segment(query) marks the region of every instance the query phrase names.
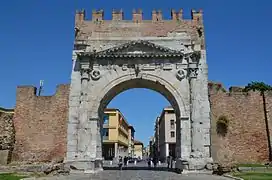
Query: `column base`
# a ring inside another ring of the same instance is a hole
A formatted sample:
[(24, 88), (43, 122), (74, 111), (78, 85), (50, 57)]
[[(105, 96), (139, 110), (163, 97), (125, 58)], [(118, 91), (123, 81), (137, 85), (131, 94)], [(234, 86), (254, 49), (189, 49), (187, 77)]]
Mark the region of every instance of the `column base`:
[(66, 167), (68, 167), (70, 170), (70, 174), (74, 174), (80, 173), (91, 174), (96, 173), (102, 171), (103, 171), (103, 160), (101, 159), (97, 159), (93, 160), (82, 160), (66, 161), (64, 162)]
[(198, 171), (204, 170), (206, 169), (206, 165), (213, 162), (212, 158), (189, 158), (188, 160), (178, 159), (177, 160), (175, 166), (176, 169), (178, 173), (182, 173), (184, 169), (185, 170), (189, 171), (193, 170), (195, 171), (198, 170), (196, 171), (200, 170)]

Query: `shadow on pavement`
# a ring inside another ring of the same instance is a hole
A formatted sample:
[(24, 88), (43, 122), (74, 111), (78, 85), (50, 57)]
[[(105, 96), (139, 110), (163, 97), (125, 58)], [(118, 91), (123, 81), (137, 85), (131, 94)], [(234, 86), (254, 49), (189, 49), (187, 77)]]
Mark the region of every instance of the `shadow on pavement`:
[[(166, 167), (155, 167), (157, 168), (151, 167), (152, 168), (146, 167), (142, 167), (136, 166), (138, 167), (124, 167), (122, 168), (123, 172), (125, 170), (140, 170), (155, 171), (165, 171), (172, 172), (176, 172), (174, 168), (173, 169), (169, 169)], [(120, 168), (118, 167), (103, 167), (104, 170), (120, 170)]]

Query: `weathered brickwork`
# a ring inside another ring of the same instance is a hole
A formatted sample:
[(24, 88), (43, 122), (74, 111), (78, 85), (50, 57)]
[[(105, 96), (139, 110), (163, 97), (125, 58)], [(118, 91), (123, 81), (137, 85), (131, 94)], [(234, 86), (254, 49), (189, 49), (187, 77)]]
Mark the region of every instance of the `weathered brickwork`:
[[(212, 121), (212, 154), (214, 161), (222, 164), (229, 165), (237, 163), (267, 162), (269, 159), (268, 140), (266, 132), (262, 97), (259, 92), (253, 92), (245, 93), (241, 92), (241, 88), (235, 87), (231, 88), (229, 92), (225, 92), (221, 84), (216, 84), (209, 83), (210, 92), (211, 113)], [(226, 136), (217, 133), (217, 121), (220, 116), (226, 116), (229, 121)], [(268, 110), (272, 110), (271, 107), (272, 100), (271, 96), (267, 96)]]
[(14, 134), (13, 117), (13, 110), (6, 109), (0, 108), (0, 150), (12, 150), (13, 148), (15, 139)]
[(132, 16), (132, 20), (124, 20), (123, 17), (124, 15), (122, 11), (116, 11), (116, 10), (112, 12), (112, 20), (104, 20), (104, 10), (97, 11), (93, 11), (91, 20), (87, 19), (85, 11), (78, 11), (75, 18), (76, 32), (76, 37), (77, 41), (83, 40), (81, 41), (85, 42), (89, 37), (96, 38), (102, 38), (131, 37), (135, 37), (136, 39), (140, 37), (169, 37), (169, 33), (173, 33), (173, 36), (180, 36), (180, 34), (188, 33), (195, 42), (196, 43), (201, 43), (203, 49), (205, 49), (205, 42), (203, 20), (203, 14), (202, 10), (198, 11), (194, 10), (191, 11), (191, 19), (183, 19), (183, 14), (182, 9), (178, 11), (172, 10), (171, 13), (171, 19), (169, 20), (163, 18), (163, 13), (160, 11), (152, 11), (152, 20), (147, 20), (143, 19), (143, 14), (142, 10), (138, 9), (133, 11)]
[[(266, 134), (266, 128), (264, 119), (263, 102), (259, 92), (249, 92), (248, 94), (239, 92), (240, 88), (232, 88), (230, 92), (225, 92), (221, 84), (209, 83), (211, 108), (212, 126), (212, 156), (215, 161), (226, 165), (230, 165), (235, 163), (264, 162), (268, 162), (268, 142)], [(13, 153), (13, 160), (20, 161), (49, 161), (58, 157), (65, 157), (66, 145), (66, 124), (68, 113), (68, 99), (69, 85), (60, 85), (55, 96), (39, 97), (35, 96), (35, 87), (18, 87), (17, 92), (17, 99), (14, 120), (16, 135), (16, 140), (15, 149)], [(2, 118), (5, 117), (12, 117), (11, 114), (0, 115), (1, 125), (1, 136), (12, 137), (11, 131), (12, 124), (11, 118)], [(216, 122), (221, 115), (226, 116), (229, 120), (229, 124), (227, 134), (223, 136), (217, 133)], [(268, 116), (270, 121), (272, 117), (272, 97), (270, 92), (266, 94)], [(269, 121), (269, 127), (272, 127), (272, 123)], [(4, 127), (9, 130), (3, 131)], [(272, 128), (269, 129), (271, 134)]]
[(13, 161), (49, 161), (55, 158), (64, 157), (66, 150), (66, 134), (67, 124), (66, 124), (68, 112), (68, 105), (69, 85), (59, 85), (54, 96), (36, 96), (36, 88), (31, 86), (22, 86), (17, 88), (16, 106), (15, 110), (14, 119), (15, 134), (16, 140), (13, 155)]

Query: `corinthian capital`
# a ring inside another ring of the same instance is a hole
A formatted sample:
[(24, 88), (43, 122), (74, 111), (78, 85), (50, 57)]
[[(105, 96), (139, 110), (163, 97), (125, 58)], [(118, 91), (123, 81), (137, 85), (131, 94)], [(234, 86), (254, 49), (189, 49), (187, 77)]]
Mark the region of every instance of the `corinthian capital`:
[(81, 69), (81, 78), (82, 80), (85, 79), (89, 80), (90, 78), (90, 69)]
[(188, 71), (188, 77), (191, 78), (196, 78), (198, 75), (198, 68), (189, 68)]

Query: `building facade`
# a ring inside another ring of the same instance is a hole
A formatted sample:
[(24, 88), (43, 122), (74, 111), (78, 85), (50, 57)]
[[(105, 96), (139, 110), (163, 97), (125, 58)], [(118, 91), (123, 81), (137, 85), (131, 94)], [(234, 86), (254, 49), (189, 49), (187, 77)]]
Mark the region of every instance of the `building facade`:
[(146, 153), (143, 155), (147, 158), (148, 157), (150, 157), (150, 145), (149, 144), (143, 149), (145, 149), (144, 152)]
[(111, 160), (118, 157), (119, 156), (128, 156), (128, 151), (130, 140), (129, 124), (128, 123), (122, 114), (118, 109), (106, 109), (104, 112), (103, 131), (102, 136), (103, 134), (103, 145), (102, 150), (103, 158), (106, 160)]
[(133, 126), (131, 124), (129, 127), (129, 140), (128, 155), (130, 157), (134, 157), (134, 140), (135, 130)]
[(156, 154), (157, 157), (160, 157), (160, 148), (159, 143), (160, 145), (159, 138), (159, 123), (160, 117), (157, 117), (154, 124), (154, 150)]
[(161, 161), (165, 161), (168, 155), (169, 156), (175, 157), (176, 155), (176, 118), (174, 110), (172, 107), (167, 107), (165, 108), (164, 108), (158, 120), (157, 124), (157, 128), (155, 129), (158, 131), (154, 133), (159, 135), (156, 137), (158, 137), (159, 145), (158, 143), (159, 151), (159, 158)]
[(134, 157), (139, 159), (143, 159), (143, 155), (144, 147), (143, 143), (141, 141), (135, 140), (134, 143), (134, 148), (135, 146), (134, 151)]

